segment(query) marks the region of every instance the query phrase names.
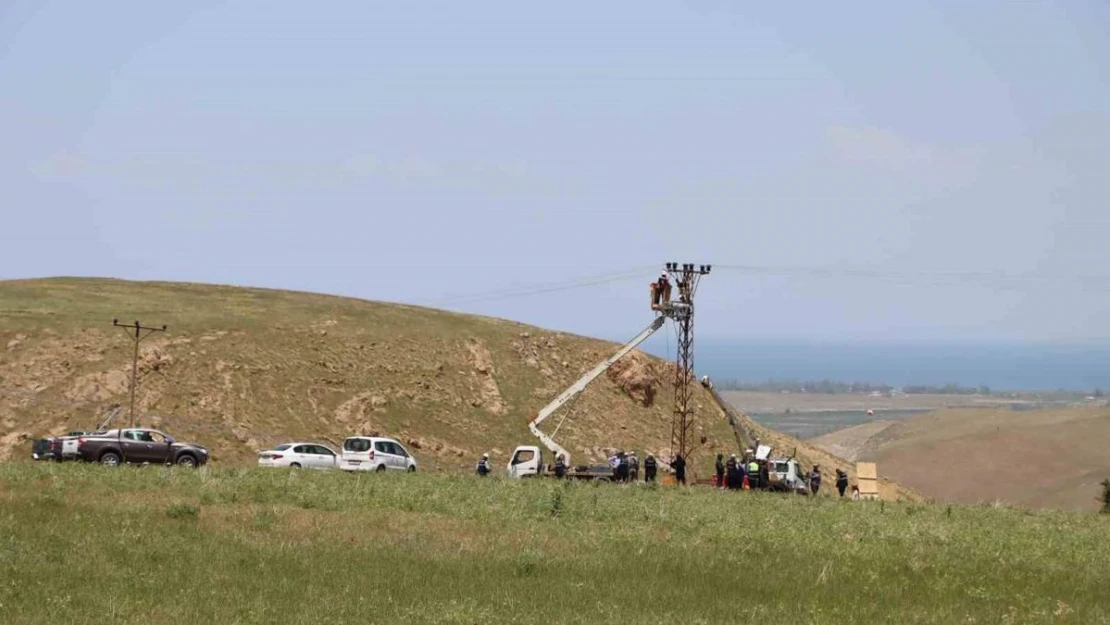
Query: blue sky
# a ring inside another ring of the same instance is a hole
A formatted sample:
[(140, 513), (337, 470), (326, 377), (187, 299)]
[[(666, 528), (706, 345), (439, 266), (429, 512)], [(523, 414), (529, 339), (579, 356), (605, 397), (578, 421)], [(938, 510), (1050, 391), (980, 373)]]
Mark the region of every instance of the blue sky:
[[(1103, 338), (1110, 321), (1110, 178), (1110, 5), (1097, 2), (793, 4), (722, 2), (264, 2), (65, 2), (0, 0), (0, 177), (5, 219), (0, 235), (0, 277), (95, 275), (278, 287), (444, 306), (600, 336), (629, 336), (650, 321), (645, 284), (665, 260), (716, 264), (699, 295), (699, 331), (703, 337), (874, 341), (947, 340), (1080, 341)], [(520, 296), (522, 285), (562, 285), (614, 273), (631, 277), (577, 289)], [(513, 297), (466, 300), (460, 295), (498, 291)]]

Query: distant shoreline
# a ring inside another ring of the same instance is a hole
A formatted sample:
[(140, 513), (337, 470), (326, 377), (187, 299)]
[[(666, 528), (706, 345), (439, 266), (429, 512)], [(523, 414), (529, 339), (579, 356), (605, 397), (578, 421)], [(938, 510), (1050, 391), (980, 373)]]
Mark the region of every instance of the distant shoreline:
[(953, 395), (873, 396), (861, 394), (795, 393), (745, 391), (723, 391), (722, 395), (727, 402), (762, 425), (783, 433), (803, 439), (809, 439), (866, 423), (878, 421), (896, 421), (921, 414), (943, 410), (1009, 410), (1020, 411), (1107, 406), (1107, 401), (1044, 400), (1028, 394), (1012, 397), (996, 395), (984, 396)]
[[(942, 387), (953, 385), (967, 389), (989, 388), (992, 395), (1013, 393), (1047, 395), (1061, 392), (1087, 396), (1100, 388), (1110, 393), (1110, 345), (1094, 342), (1085, 345), (997, 343), (958, 343), (952, 342), (907, 344), (788, 342), (779, 343), (711, 340), (702, 337), (697, 344), (696, 372), (721, 381), (734, 380), (752, 389), (768, 383), (804, 383), (827, 380), (836, 383), (860, 383), (904, 389), (915, 386), (933, 387), (939, 393), (947, 392)], [(674, 358), (670, 349), (658, 344), (645, 349), (667, 359)]]
[(936, 394), (877, 396), (861, 394), (789, 393), (762, 391), (721, 391), (722, 396), (739, 410), (758, 413), (808, 413), (879, 410), (889, 411), (896, 410), (928, 411), (949, 408), (995, 408), (1019, 405), (1025, 407), (1062, 407), (1076, 405), (1099, 405), (1105, 403), (1102, 399), (1091, 402), (1076, 399), (1077, 395), (1069, 399), (1052, 397), (1044, 398), (1032, 393), (1021, 393), (1016, 396), (996, 394), (988, 395), (952, 395)]

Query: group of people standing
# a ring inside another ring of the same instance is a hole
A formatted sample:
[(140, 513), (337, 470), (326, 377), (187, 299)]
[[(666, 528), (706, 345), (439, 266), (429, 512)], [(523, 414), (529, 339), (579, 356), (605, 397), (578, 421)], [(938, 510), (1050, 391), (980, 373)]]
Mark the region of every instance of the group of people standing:
[[(849, 485), (849, 478), (846, 472), (840, 469), (836, 469), (836, 480), (835, 484), (840, 498), (844, 497)], [(815, 465), (809, 476), (811, 490), (815, 496), (819, 489), (821, 481), (819, 466)], [(860, 498), (858, 486), (853, 485), (851, 499), (856, 500)]]
[(721, 488), (726, 488), (732, 490), (745, 489), (757, 489), (765, 487), (769, 482), (768, 470), (766, 463), (761, 463), (751, 456), (746, 454), (745, 459), (738, 459), (736, 454), (731, 454), (726, 462), (723, 454), (717, 454), (715, 467), (716, 477), (716, 485)]
[[(626, 453), (618, 450), (613, 452), (608, 459), (608, 464), (613, 472), (613, 480), (619, 482), (635, 482), (639, 480), (640, 463), (634, 451)], [(645, 483), (651, 483), (655, 481), (658, 469), (658, 463), (653, 454), (648, 453), (643, 464)]]
[[(733, 453), (726, 461), (723, 454), (717, 454), (715, 467), (716, 485), (720, 488), (735, 490), (763, 489), (769, 486), (769, 474), (768, 463), (759, 461), (749, 453), (741, 460)], [(818, 495), (822, 482), (822, 474), (819, 465), (814, 465), (806, 477), (809, 489), (813, 495)], [(840, 469), (836, 469), (836, 487), (840, 497), (844, 497), (849, 484), (848, 474)], [(852, 500), (859, 499), (858, 487), (853, 487)]]
[[(733, 453), (726, 461), (723, 454), (717, 454), (715, 467), (717, 487), (733, 490), (765, 489), (770, 485), (768, 463), (759, 461), (750, 452), (741, 460)], [(639, 481), (640, 463), (634, 451), (626, 453), (617, 449), (608, 459), (608, 463), (613, 472), (613, 481), (628, 483)], [(655, 455), (648, 453), (643, 463), (644, 483), (654, 483), (657, 477), (658, 465)], [(686, 460), (680, 455), (676, 455), (669, 463), (678, 484), (686, 484)], [(822, 474), (819, 465), (815, 465), (806, 477), (811, 494), (818, 495), (822, 482)], [(840, 497), (844, 497), (849, 484), (848, 473), (836, 468), (836, 487)], [(483, 454), (476, 468), (477, 475), (488, 476), (491, 472), (488, 454)], [(556, 459), (554, 466), (555, 477), (562, 478), (566, 476), (567, 467), (561, 454)], [(851, 499), (860, 499), (858, 487), (853, 485)]]

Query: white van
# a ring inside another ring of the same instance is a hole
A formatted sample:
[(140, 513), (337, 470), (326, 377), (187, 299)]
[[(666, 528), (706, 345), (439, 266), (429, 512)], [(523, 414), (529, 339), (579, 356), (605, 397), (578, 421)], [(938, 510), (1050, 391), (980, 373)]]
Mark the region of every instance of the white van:
[(417, 470), (417, 463), (410, 453), (400, 443), (393, 439), (379, 437), (356, 436), (347, 438), (344, 442), (339, 464), (341, 469), (349, 471), (384, 471), (388, 469), (412, 472)]

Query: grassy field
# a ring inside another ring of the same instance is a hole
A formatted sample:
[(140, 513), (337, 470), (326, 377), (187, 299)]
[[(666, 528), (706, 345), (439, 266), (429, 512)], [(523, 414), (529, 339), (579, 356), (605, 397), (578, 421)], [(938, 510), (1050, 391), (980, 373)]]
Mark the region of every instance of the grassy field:
[(105, 469), (94, 465), (0, 465), (0, 622), (17, 624), (62, 621), (69, 623), (594, 623), (1110, 623), (1110, 515), (843, 501), (683, 488), (523, 482), (438, 474), (376, 475), (249, 470)]

